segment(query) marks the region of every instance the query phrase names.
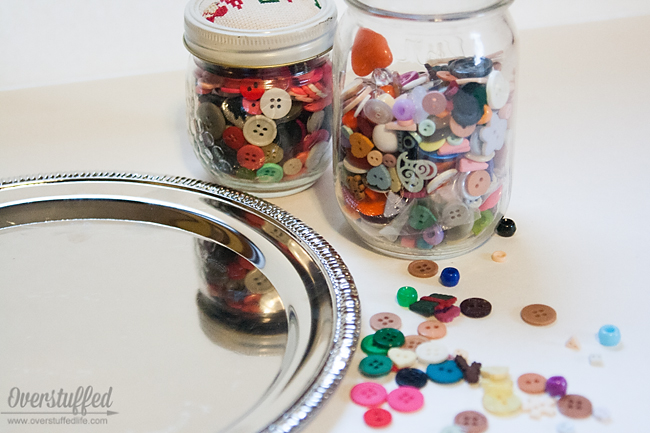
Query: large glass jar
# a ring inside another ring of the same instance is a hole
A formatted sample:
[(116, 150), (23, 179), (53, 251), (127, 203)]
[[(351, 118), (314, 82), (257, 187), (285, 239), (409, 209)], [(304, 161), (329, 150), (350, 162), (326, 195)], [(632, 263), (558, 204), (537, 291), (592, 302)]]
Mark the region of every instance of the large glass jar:
[(376, 250), (399, 257), (447, 258), (468, 252), (488, 240), (507, 207), (511, 188), (516, 52), (515, 32), (507, 8), (513, 0), (406, 0), (399, 2), (384, 0), (346, 0), (348, 7), (340, 22), (334, 46), (335, 110), (336, 118), (334, 164), (337, 200), (347, 220), (367, 244)]
[(221, 184), (263, 197), (287, 195), (306, 189), (320, 177), (331, 161), (332, 103), (332, 76), (331, 49), (334, 37), (336, 10), (332, 1), (297, 0), (292, 2), (259, 0), (244, 3), (240, 0), (191, 0), (185, 11), (185, 45), (191, 54), (186, 83), (188, 131), (195, 153), (203, 165)]

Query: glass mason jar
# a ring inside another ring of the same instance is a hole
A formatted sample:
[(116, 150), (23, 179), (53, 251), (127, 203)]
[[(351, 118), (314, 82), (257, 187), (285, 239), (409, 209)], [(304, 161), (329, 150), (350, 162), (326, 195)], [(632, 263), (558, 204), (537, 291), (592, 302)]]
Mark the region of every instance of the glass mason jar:
[(306, 1), (294, 2), (259, 0), (244, 3), (240, 0), (191, 0), (186, 9), (184, 43), (191, 54), (186, 81), (186, 97), (188, 130), (195, 153), (203, 165), (216, 179), (218, 183), (263, 197), (288, 195), (309, 188), (330, 164), (332, 121), (332, 78), (331, 49), (334, 37), (336, 10), (332, 1)]
[(390, 255), (406, 258), (448, 258), (473, 250), (488, 240), (507, 207), (511, 188), (515, 76), (517, 59), (515, 33), (507, 8), (513, 0), (407, 0), (400, 2), (384, 0), (346, 0), (348, 8), (341, 19), (334, 46), (335, 112), (336, 117), (334, 163), (336, 195), (346, 219), (370, 247)]

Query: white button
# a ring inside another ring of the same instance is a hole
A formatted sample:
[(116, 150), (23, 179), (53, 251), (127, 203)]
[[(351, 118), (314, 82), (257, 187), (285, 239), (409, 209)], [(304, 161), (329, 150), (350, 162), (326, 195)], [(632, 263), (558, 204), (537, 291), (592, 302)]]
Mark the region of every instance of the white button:
[(426, 364), (438, 364), (443, 362), (447, 360), (449, 353), (449, 351), (445, 345), (437, 341), (430, 341), (421, 344), (416, 348), (416, 352), (418, 359), (422, 362)]
[(311, 149), (309, 153), (305, 162), (305, 166), (309, 171), (314, 170), (329, 160), (327, 157), (329, 154), (329, 142), (322, 141), (315, 144)]
[(308, 133), (311, 133), (317, 130), (321, 129), (325, 115), (324, 111), (322, 110), (313, 113), (309, 118), (306, 125)]
[(277, 128), (275, 122), (267, 117), (262, 115), (257, 115), (247, 119), (243, 127), (243, 134), (246, 140), (251, 144), (258, 146), (265, 146), (273, 142), (277, 133)]
[(493, 110), (497, 110), (503, 107), (507, 103), (510, 92), (510, 85), (501, 72), (494, 69), (489, 75), (486, 87), (487, 98), (488, 104)]
[(385, 153), (393, 153), (397, 152), (398, 148), (398, 141), (396, 133), (393, 131), (387, 130), (385, 124), (380, 124), (374, 127), (372, 135), (372, 140), (375, 146), (381, 151)]
[(266, 91), (265, 91), (260, 100), (260, 107), (264, 115), (272, 119), (278, 119), (283, 117), (289, 113), (292, 104), (290, 95), (284, 90), (277, 88), (272, 88)]
[(408, 350), (397, 348), (390, 348), (387, 354), (395, 366), (400, 369), (410, 367), (415, 364), (417, 360), (417, 356), (415, 352)]

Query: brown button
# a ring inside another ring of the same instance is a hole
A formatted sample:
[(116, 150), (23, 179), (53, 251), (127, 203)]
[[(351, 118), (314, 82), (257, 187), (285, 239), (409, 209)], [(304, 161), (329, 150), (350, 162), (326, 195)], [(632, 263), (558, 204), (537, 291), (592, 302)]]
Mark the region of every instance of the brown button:
[(416, 348), (421, 344), (429, 341), (427, 338), (419, 335), (408, 335), (410, 336), (405, 336), (405, 342), (403, 346), (401, 348), (403, 349), (415, 351)]
[(544, 326), (552, 324), (556, 319), (557, 315), (555, 310), (548, 306), (541, 304), (534, 304), (524, 307), (521, 311), (521, 318), (527, 323), (536, 326)]
[(461, 426), (466, 433), (482, 433), (488, 430), (488, 421), (486, 417), (482, 414), (478, 412), (474, 411), (465, 411), (456, 415), (454, 420), (454, 424)]
[(534, 373), (528, 373), (520, 376), (517, 381), (518, 386), (523, 392), (531, 394), (536, 394), (545, 392), (546, 386), (546, 378), (538, 374)]
[(573, 418), (586, 418), (592, 415), (592, 403), (586, 398), (579, 395), (566, 395), (557, 402), (559, 412), (568, 417)]
[(417, 328), (418, 334), (429, 339), (439, 339), (444, 337), (447, 332), (445, 324), (437, 321), (428, 320), (421, 323)]
[(417, 260), (410, 263), (408, 267), (408, 272), (412, 275), (419, 278), (427, 278), (432, 277), (436, 275), (438, 271), (438, 266), (435, 262), (428, 260)]
[(373, 330), (377, 330), (385, 328), (390, 328), (399, 329), (402, 324), (400, 317), (395, 314), (386, 312), (384, 313), (378, 313), (374, 315), (370, 318), (370, 325)]

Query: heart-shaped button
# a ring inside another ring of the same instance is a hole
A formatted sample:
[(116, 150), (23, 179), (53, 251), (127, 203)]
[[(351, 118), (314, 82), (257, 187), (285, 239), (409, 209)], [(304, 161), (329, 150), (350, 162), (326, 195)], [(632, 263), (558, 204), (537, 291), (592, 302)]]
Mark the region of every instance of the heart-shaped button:
[(360, 28), (356, 35), (351, 51), (351, 62), (352, 68), (355, 74), (362, 77), (367, 75), (377, 68), (386, 68), (392, 63), (393, 59), (392, 53), (385, 38), (378, 33), (366, 28)]
[(388, 350), (388, 356), (396, 367), (399, 369), (405, 368), (414, 365), (417, 360), (417, 356), (414, 351), (397, 348), (392, 348)]

